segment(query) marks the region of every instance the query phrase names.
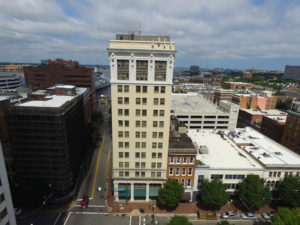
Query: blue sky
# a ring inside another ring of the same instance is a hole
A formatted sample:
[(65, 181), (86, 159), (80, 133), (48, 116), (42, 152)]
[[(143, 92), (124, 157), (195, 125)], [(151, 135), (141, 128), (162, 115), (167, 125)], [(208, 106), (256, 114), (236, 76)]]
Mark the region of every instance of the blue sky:
[(263, 69), (278, 69), (283, 70), (285, 65), (300, 65), (300, 0), (164, 0), (149, 0), (145, 1), (131, 0), (15, 0), (0, 0), (0, 61), (21, 62), (38, 62), (42, 59), (52, 58), (61, 58), (78, 60), (82, 64), (108, 64), (107, 53), (108, 41), (114, 38), (116, 33), (125, 33), (138, 30), (138, 22), (140, 17), (142, 34), (169, 35), (176, 44), (177, 52), (175, 66), (184, 66), (195, 65), (212, 68), (217, 67), (246, 69), (250, 68)]

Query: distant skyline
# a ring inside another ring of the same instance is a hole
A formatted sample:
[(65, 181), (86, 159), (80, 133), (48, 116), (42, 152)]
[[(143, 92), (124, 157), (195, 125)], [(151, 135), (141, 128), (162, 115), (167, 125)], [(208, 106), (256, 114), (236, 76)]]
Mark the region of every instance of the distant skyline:
[(175, 41), (177, 50), (175, 67), (188, 67), (192, 65), (198, 65), (202, 68), (207, 68), (255, 69), (284, 70), (285, 65), (300, 65), (300, 0), (200, 0), (166, 0), (162, 1), (154, 0), (145, 1), (131, 0), (40, 0), (0, 0), (0, 62), (16, 62), (39, 63), (41, 59), (51, 59), (60, 58), (76, 60), (83, 64), (99, 64), (108, 65), (107, 50), (109, 40), (114, 39), (116, 33), (128, 33), (128, 31), (138, 31), (140, 25), (142, 34), (151, 35), (169, 35)]

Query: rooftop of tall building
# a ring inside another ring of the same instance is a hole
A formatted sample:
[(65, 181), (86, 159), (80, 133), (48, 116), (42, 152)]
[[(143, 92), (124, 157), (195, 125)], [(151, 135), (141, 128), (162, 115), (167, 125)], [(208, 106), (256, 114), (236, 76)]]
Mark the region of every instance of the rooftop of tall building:
[(171, 40), (170, 36), (162, 36), (150, 35), (146, 35), (128, 34), (116, 34), (116, 40), (123, 40), (140, 41), (158, 41), (162, 42), (167, 41), (165, 42), (170, 42)]

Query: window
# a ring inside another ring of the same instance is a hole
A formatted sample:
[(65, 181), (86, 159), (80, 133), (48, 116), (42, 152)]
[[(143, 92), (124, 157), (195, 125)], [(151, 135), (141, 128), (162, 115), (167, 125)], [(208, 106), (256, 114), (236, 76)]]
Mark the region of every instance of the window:
[(136, 104), (140, 104), (141, 102), (141, 98), (136, 98)]
[(0, 220), (1, 218), (0, 222), (7, 214), (7, 210), (5, 207), (0, 213)]
[(156, 153), (152, 153), (152, 158), (156, 158)]
[(145, 105), (147, 104), (147, 98), (142, 98), (142, 104)]
[(123, 104), (123, 98), (122, 97), (118, 97), (118, 104)]
[(281, 172), (278, 172), (277, 175), (277, 177), (280, 177), (281, 176)]
[(125, 152), (125, 158), (129, 158), (129, 152)]
[(141, 114), (141, 110), (140, 109), (136, 109), (135, 111), (135, 115), (138, 116), (142, 115)]
[(155, 172), (151, 172), (151, 177), (155, 177)]
[(160, 110), (159, 113), (160, 111), (160, 116), (164, 116), (164, 110)]
[(119, 148), (123, 148), (123, 142), (119, 142), (119, 144), (118, 142)]
[(175, 175), (178, 176), (180, 175), (180, 168), (176, 168), (176, 172)]
[(142, 152), (141, 154), (141, 158), (146, 158), (146, 152)]
[(122, 85), (118, 85), (118, 92), (122, 92), (123, 90)]
[(140, 138), (140, 132), (136, 132), (136, 138)]
[(144, 109), (142, 111), (142, 116), (147, 116), (147, 111), (148, 110)]
[(146, 132), (142, 132), (142, 138), (146, 138)]
[(161, 148), (163, 147), (163, 143), (162, 142), (158, 142), (158, 148), (162, 149)]
[(129, 131), (125, 131), (125, 137), (128, 138), (129, 136)]
[(191, 156), (189, 163), (192, 164), (193, 164), (194, 160), (193, 156), (192, 158)]
[(162, 167), (162, 163), (160, 162), (157, 163), (157, 168), (161, 168)]
[(273, 172), (273, 177), (276, 177), (277, 173), (275, 172)]
[(135, 164), (135, 168), (140, 168), (140, 162), (136, 162)]
[(135, 158), (140, 158), (140, 152), (136, 152), (135, 154)]
[(141, 162), (141, 168), (145, 168), (145, 162)]
[(187, 162), (187, 157), (184, 157), (183, 159), (183, 163), (186, 164)]
[(147, 93), (147, 86), (143, 86), (143, 93)]
[(123, 168), (124, 164), (123, 162), (119, 162), (119, 167), (122, 168)]
[(181, 160), (180, 157), (177, 157), (176, 160), (176, 164), (180, 164)]
[(142, 142), (141, 145), (142, 148), (146, 148), (146, 142)]
[(159, 127), (162, 128), (164, 127), (164, 121), (159, 121)]
[(157, 138), (157, 132), (153, 132), (152, 134), (152, 138)]
[(140, 121), (136, 121), (136, 127), (140, 127)]
[(170, 157), (170, 163), (173, 164), (174, 162), (174, 157)]
[(142, 127), (146, 127), (147, 122), (146, 121), (142, 121)]
[(119, 152), (119, 158), (123, 158), (123, 152)]
[(192, 176), (192, 172), (193, 170), (194, 169), (190, 168), (188, 170), (188, 176)]
[(159, 91), (159, 86), (154, 86), (154, 93), (158, 93)]
[(161, 86), (161, 93), (165, 93), (165, 86)]
[(156, 105), (158, 105), (158, 98), (154, 98), (153, 100), (153, 104)]
[(4, 194), (3, 192), (0, 196), (0, 205), (5, 199)]
[(157, 177), (161, 177), (161, 172), (157, 172)]
[(169, 168), (169, 175), (171, 175), (172, 177), (173, 173), (173, 168)]
[(118, 133), (118, 137), (121, 138), (123, 137), (123, 131), (119, 131)]
[(129, 104), (129, 99), (130, 98), (126, 97), (124, 99), (124, 104)]
[(158, 116), (158, 110), (153, 110), (153, 116)]
[(117, 60), (117, 79), (120, 80), (129, 80), (129, 60)]
[(187, 187), (191, 187), (191, 179), (188, 179), (187, 182)]
[(136, 148), (140, 148), (140, 142), (136, 142), (135, 145)]
[(272, 177), (272, 172), (269, 172), (269, 177)]
[(125, 148), (129, 148), (129, 142), (125, 142)]
[(156, 168), (156, 163), (154, 162), (151, 163), (151, 168)]
[(125, 127), (129, 127), (129, 121), (127, 120), (125, 120)]
[(182, 175), (185, 176), (186, 174), (186, 168), (182, 168)]
[(221, 174), (212, 174), (211, 177), (211, 179), (223, 179), (223, 175)]
[(148, 61), (144, 60), (137, 60), (136, 63), (136, 80), (138, 80), (147, 81), (148, 71)]
[(124, 114), (125, 116), (129, 116), (129, 109), (124, 109)]
[(163, 138), (163, 132), (159, 132), (159, 138)]
[(128, 85), (124, 85), (124, 92), (129, 92), (129, 86)]
[(123, 177), (124, 176), (124, 172), (123, 171), (119, 171), (119, 177)]
[(157, 148), (157, 143), (156, 142), (152, 142), (152, 148)]
[(160, 105), (165, 105), (165, 99), (164, 98), (160, 98)]
[(136, 93), (140, 93), (141, 91), (141, 86), (136, 86)]
[(122, 109), (118, 109), (118, 116), (122, 116), (123, 114), (123, 110)]
[(158, 153), (158, 158), (162, 158), (162, 153)]
[(118, 120), (118, 123), (119, 127), (123, 127), (123, 121), (122, 120)]
[(154, 80), (157, 81), (166, 81), (166, 76), (167, 62), (165, 61), (155, 61), (155, 72), (154, 76), (155, 74)]
[(185, 179), (181, 179), (181, 184), (184, 188), (185, 183)]
[(153, 121), (153, 127), (157, 127), (158, 123), (158, 121)]
[(141, 177), (145, 177), (145, 172), (141, 172)]
[(139, 171), (136, 171), (135, 173), (135, 177), (139, 177), (140, 175)]
[(129, 177), (129, 171), (125, 171), (125, 177)]

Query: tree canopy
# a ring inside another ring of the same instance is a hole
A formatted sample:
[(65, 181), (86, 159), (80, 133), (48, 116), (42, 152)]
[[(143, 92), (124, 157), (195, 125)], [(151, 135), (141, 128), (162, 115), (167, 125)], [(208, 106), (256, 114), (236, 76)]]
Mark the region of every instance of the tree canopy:
[(265, 181), (257, 175), (250, 174), (240, 183), (239, 184), (240, 198), (250, 207), (254, 209), (258, 209), (264, 206), (269, 204), (271, 201), (270, 191), (268, 187), (265, 186)]
[(184, 189), (178, 182), (177, 180), (173, 179), (168, 179), (166, 183), (164, 183), (162, 188), (159, 189), (158, 196), (158, 200), (162, 205), (166, 205), (170, 207), (175, 207), (183, 197)]
[(216, 206), (220, 206), (224, 205), (228, 202), (229, 196), (229, 195), (226, 191), (226, 185), (222, 183), (222, 181), (218, 179), (213, 179), (210, 183), (208, 180), (204, 180), (201, 190), (201, 197), (204, 203), (208, 205)]
[(300, 177), (290, 176), (288, 176), (284, 178), (284, 179), (280, 184), (278, 188), (279, 195), (284, 204), (288, 206), (295, 207), (300, 207)]
[(300, 225), (300, 212), (299, 210), (284, 208), (278, 208), (278, 210), (272, 218), (272, 221), (274, 225)]
[(169, 225), (191, 225), (193, 224), (189, 222), (187, 218), (188, 217), (183, 216), (179, 216), (175, 215), (176, 216), (173, 216), (168, 224)]

